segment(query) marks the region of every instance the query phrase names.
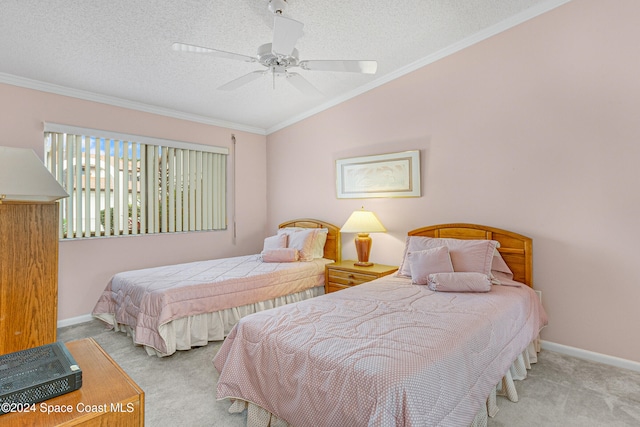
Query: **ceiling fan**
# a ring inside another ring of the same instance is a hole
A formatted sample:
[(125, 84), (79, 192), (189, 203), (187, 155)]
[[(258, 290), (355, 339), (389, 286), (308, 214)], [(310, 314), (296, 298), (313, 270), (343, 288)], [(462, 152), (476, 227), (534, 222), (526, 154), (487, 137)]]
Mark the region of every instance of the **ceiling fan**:
[(272, 42), (261, 45), (258, 49), (256, 56), (251, 56), (223, 51), (216, 49), (181, 43), (173, 43), (172, 48), (177, 51), (206, 54), (221, 58), (250, 62), (256, 62), (262, 65), (267, 69), (250, 72), (221, 86), (219, 90), (231, 91), (263, 76), (271, 73), (273, 77), (273, 85), (275, 89), (275, 77), (282, 77), (302, 93), (313, 96), (321, 96), (319, 90), (298, 73), (288, 70), (292, 68), (299, 67), (304, 70), (315, 71), (328, 71), (353, 72), (367, 74), (375, 74), (377, 69), (377, 62), (373, 60), (299, 60), (299, 54), (294, 45), (303, 34), (301, 22), (282, 16), (283, 11), (287, 0), (269, 0), (268, 10), (274, 14), (274, 25)]

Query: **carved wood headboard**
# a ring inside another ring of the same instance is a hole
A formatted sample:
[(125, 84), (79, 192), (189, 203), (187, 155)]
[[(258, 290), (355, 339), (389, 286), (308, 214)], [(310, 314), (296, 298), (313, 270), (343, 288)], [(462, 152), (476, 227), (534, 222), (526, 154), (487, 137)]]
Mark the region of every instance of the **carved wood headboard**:
[(278, 228), (292, 227), (315, 228), (326, 228), (329, 230), (324, 249), (324, 258), (330, 259), (340, 263), (341, 259), (341, 245), (340, 228), (332, 224), (319, 220), (307, 218), (297, 219), (288, 221), (280, 224)]
[(496, 240), (501, 244), (498, 250), (505, 261), (514, 274), (514, 280), (524, 283), (533, 288), (532, 239), (528, 237), (512, 232), (492, 227), (474, 224), (456, 223), (446, 224), (429, 226), (413, 230), (408, 232), (408, 236), (422, 236), (440, 238), (448, 238), (484, 240)]

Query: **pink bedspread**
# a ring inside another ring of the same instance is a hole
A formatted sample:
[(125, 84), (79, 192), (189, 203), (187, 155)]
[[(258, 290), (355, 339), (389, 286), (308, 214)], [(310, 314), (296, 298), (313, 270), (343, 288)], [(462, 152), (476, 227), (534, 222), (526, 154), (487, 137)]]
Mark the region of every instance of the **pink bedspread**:
[(490, 393), (517, 357), (538, 334), (547, 321), (546, 315), (535, 293), (526, 286), (493, 286), (489, 293), (439, 293), (430, 291), (426, 286), (412, 285), (408, 279), (387, 276), (372, 282), (312, 299), (247, 316), (234, 327), (214, 359), (214, 364), (220, 375), (217, 387), (217, 398), (238, 398), (258, 405), (295, 427), (344, 426), (462, 426), (470, 424)]
[(163, 353), (167, 351), (166, 344), (158, 332), (158, 327), (175, 319), (237, 307), (295, 293), (324, 284), (325, 265), (329, 260), (319, 259), (309, 262), (263, 263), (259, 254), (181, 264), (117, 273), (107, 285), (93, 311), (93, 315), (114, 314), (117, 322), (131, 327), (135, 332), (135, 343), (152, 347)]

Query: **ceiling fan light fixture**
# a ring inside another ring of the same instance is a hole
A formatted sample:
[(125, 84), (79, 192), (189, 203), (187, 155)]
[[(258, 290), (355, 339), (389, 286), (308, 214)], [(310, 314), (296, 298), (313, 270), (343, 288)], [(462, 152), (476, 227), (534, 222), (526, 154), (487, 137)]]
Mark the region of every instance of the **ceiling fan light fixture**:
[(298, 58), (298, 51), (294, 48), (291, 55), (277, 55), (272, 52), (272, 45), (270, 42), (259, 47), (257, 52), (258, 62), (266, 67), (278, 66), (293, 67), (297, 66), (299, 61)]

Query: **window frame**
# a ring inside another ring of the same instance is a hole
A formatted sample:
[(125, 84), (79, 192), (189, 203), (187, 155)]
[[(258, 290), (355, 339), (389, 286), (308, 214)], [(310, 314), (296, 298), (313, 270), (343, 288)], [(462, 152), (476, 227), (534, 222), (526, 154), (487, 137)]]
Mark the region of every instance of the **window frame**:
[[(155, 234), (224, 230), (228, 229), (228, 164), (229, 148), (50, 123), (44, 125), (45, 165), (71, 197), (60, 201), (59, 236), (64, 240)], [(69, 161), (73, 164), (70, 170), (66, 165)]]

